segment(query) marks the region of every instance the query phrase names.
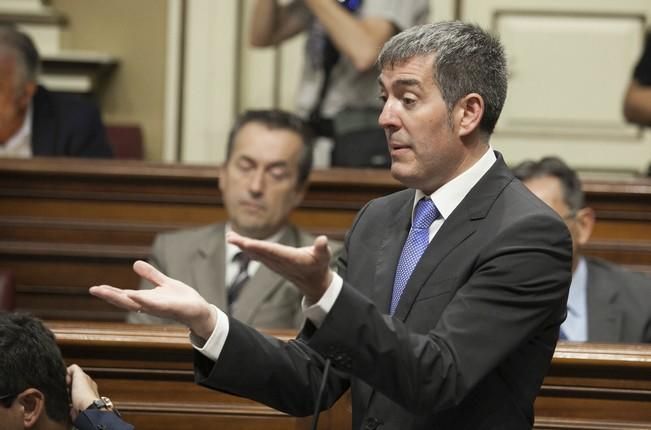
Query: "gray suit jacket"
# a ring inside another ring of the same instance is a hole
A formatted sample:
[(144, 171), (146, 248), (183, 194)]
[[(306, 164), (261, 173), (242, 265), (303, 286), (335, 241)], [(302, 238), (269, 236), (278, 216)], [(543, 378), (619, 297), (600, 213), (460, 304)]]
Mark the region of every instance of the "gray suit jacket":
[[(208, 301), (223, 310), (227, 309), (227, 302), (225, 280), (225, 235), (224, 224), (220, 223), (196, 228), (161, 234), (156, 237), (152, 248), (151, 263), (164, 273), (193, 287)], [(232, 316), (245, 323), (259, 328), (288, 329), (299, 329), (303, 319), (300, 303), (302, 296), (296, 287), (262, 264), (252, 278), (248, 281), (232, 308)], [(299, 247), (313, 244), (314, 237), (290, 225), (279, 241), (282, 244)], [(128, 321), (134, 323), (173, 323), (173, 321), (161, 319), (144, 314), (129, 313)], [(143, 280), (140, 289), (153, 288), (152, 284)]]
[(195, 377), (199, 384), (247, 397), (295, 415), (310, 415), (323, 373), (325, 358), (331, 361), (335, 371), (328, 375), (323, 404), (328, 408), (350, 385), (352, 394), (353, 428), (392, 430), (466, 429), (473, 430), (532, 428), (533, 403), (549, 366), (564, 316), (571, 277), (571, 237), (560, 217), (514, 178), (499, 155), (497, 161), (445, 221), (414, 270), (393, 316), (387, 315), (396, 267), (410, 224), (414, 190), (406, 190), (372, 201), (360, 212), (346, 239), (340, 270), (345, 284), (326, 319), (318, 329), (307, 321), (297, 340), (284, 343), (264, 336), (234, 320), (217, 364), (195, 351)]
[(587, 278), (588, 338), (589, 342), (638, 343), (651, 342), (651, 278), (643, 274), (629, 271), (619, 266), (595, 258), (586, 258), (588, 274)]

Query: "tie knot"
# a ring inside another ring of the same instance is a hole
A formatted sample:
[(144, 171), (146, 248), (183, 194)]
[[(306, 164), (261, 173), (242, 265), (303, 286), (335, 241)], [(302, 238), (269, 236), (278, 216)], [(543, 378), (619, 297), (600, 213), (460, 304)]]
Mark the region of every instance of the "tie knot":
[(412, 228), (419, 229), (428, 229), (434, 221), (439, 215), (438, 211), (432, 200), (425, 197), (419, 200), (415, 208), (413, 220)]
[(250, 261), (251, 260), (249, 255), (244, 252), (240, 251), (233, 256), (233, 262), (237, 263), (240, 267), (240, 271), (245, 270), (247, 269)]

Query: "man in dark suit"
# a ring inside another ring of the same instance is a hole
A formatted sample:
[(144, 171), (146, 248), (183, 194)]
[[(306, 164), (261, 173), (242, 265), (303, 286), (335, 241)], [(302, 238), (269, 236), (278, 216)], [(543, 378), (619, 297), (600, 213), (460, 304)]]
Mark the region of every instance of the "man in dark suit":
[[(242, 283), (239, 275), (240, 265), (237, 260), (241, 254), (237, 247), (226, 242), (226, 232), (234, 231), (247, 236), (297, 247), (307, 246), (313, 243), (314, 237), (289, 222), (290, 212), (302, 202), (312, 165), (312, 137), (303, 121), (294, 114), (278, 110), (257, 110), (244, 112), (232, 127), (227, 145), (226, 160), (220, 171), (219, 186), (228, 222), (159, 234), (152, 247), (151, 263), (161, 271), (192, 286), (209, 302), (227, 311), (233, 317), (254, 327), (280, 329), (298, 329), (303, 320), (300, 303), (303, 295), (291, 282), (257, 262), (246, 263), (246, 280)], [(146, 314), (130, 312), (128, 321), (134, 323), (172, 323)], [(139, 289), (154, 288), (150, 282), (143, 280)]]
[(583, 256), (582, 250), (589, 240), (595, 224), (595, 211), (586, 205), (581, 183), (576, 173), (560, 159), (556, 157), (546, 157), (538, 161), (525, 161), (514, 168), (513, 172), (531, 191), (552, 208), (563, 218), (572, 236), (573, 242), (573, 277), (568, 300), (568, 316), (561, 328), (562, 338), (572, 341), (611, 342), (651, 342), (651, 278), (643, 274), (632, 272), (616, 265), (599, 259)]
[(444, 22), (410, 28), (389, 40), (380, 54), (380, 92), (384, 105), (379, 121), (386, 133), (392, 161), (391, 174), (410, 189), (371, 201), (362, 209), (347, 235), (338, 275), (329, 270), (327, 238), (318, 237), (313, 246), (295, 249), (230, 234), (228, 239), (292, 281), (302, 290), (307, 321), (297, 340), (285, 343), (262, 335), (205, 303), (191, 288), (169, 278), (143, 262), (136, 262), (135, 271), (159, 285), (154, 295), (103, 286), (90, 288), (92, 293), (124, 308), (170, 316), (191, 327), (195, 349), (195, 377), (199, 384), (257, 400), (294, 415), (307, 415), (313, 412), (322, 378), (325, 382), (321, 408), (327, 408), (350, 387), (352, 394), (353, 429), (515, 429), (532, 428), (533, 403), (549, 366), (566, 309), (566, 300), (571, 277), (571, 236), (558, 216), (512, 176), (501, 155), (490, 148), (489, 140), (506, 97), (507, 73), (503, 50), (498, 41), (478, 27), (460, 22)]
[(51, 92), (36, 83), (40, 66), (39, 56), (35, 46), (29, 37), (10, 26), (2, 25), (0, 29), (0, 156), (24, 158), (34, 156), (68, 156), (102, 158), (112, 158), (112, 151), (106, 137), (106, 133), (97, 108), (87, 101), (75, 96)]
[(77, 430), (134, 430), (132, 426), (122, 420), (110, 400), (99, 395), (97, 384), (78, 366), (73, 364), (66, 367), (52, 332), (40, 321), (29, 315), (0, 312), (0, 395), (0, 427), (4, 430), (70, 430), (72, 423)]

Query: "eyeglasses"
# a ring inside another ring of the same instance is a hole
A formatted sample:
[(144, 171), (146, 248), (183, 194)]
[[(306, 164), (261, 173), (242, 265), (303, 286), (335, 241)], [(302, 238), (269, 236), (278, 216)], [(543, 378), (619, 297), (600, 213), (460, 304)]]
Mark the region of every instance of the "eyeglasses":
[(16, 394), (8, 394), (0, 396), (0, 402), (6, 406), (7, 407), (8, 407), (12, 404), (14, 399), (18, 396), (17, 392)]

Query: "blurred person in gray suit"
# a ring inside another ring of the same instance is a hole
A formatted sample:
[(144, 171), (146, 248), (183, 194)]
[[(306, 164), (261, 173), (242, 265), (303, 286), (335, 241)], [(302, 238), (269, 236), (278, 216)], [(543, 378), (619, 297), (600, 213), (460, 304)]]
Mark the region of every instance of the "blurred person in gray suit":
[(586, 206), (581, 182), (575, 171), (557, 157), (546, 157), (538, 161), (525, 161), (514, 168), (513, 172), (532, 192), (556, 211), (565, 222), (571, 234), (573, 243), (573, 274), (568, 301), (567, 317), (561, 326), (561, 339), (573, 341), (609, 342), (651, 342), (651, 278), (641, 273), (632, 272), (614, 264), (598, 259), (582, 255), (582, 250), (590, 238), (595, 224), (595, 215), (594, 210)]
[[(280, 329), (298, 329), (303, 319), (300, 303), (302, 295), (290, 282), (256, 261), (252, 261), (234, 245), (226, 243), (225, 236), (228, 231), (296, 247), (311, 245), (315, 238), (288, 222), (292, 210), (300, 204), (307, 188), (307, 181), (312, 165), (312, 138), (303, 121), (293, 114), (276, 110), (247, 111), (237, 120), (230, 133), (227, 149), (227, 156), (219, 177), (219, 186), (228, 218), (227, 222), (161, 234), (155, 238), (150, 261), (157, 268), (191, 285), (208, 301), (229, 312), (234, 318), (256, 327)], [(144, 314), (130, 313), (127, 321), (135, 323), (161, 323), (172, 322)], [(140, 289), (153, 288), (152, 283), (142, 280)]]

